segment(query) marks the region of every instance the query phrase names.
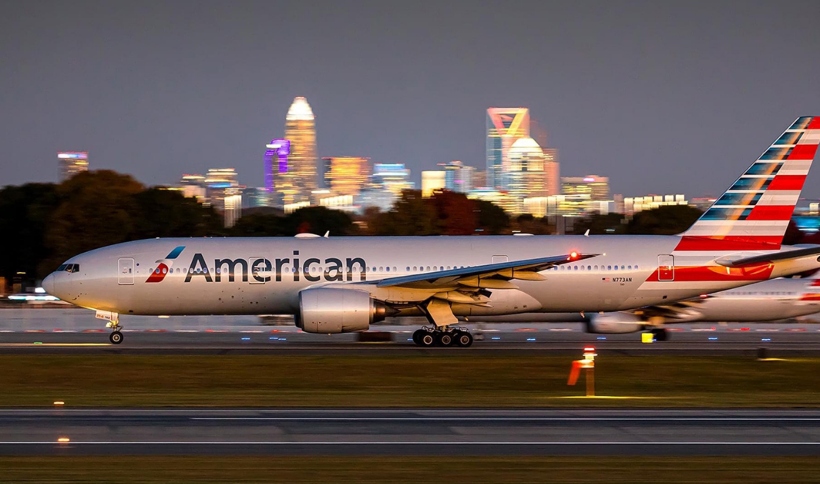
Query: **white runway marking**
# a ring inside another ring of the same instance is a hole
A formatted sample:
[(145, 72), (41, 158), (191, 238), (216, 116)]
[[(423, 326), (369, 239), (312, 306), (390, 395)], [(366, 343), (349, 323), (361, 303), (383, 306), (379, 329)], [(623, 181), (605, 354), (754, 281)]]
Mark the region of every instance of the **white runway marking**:
[(477, 446), (481, 445), (498, 446), (567, 445), (585, 446), (632, 445), (637, 446), (656, 445), (675, 446), (732, 446), (736, 445), (751, 446), (767, 445), (780, 446), (811, 446), (820, 445), (820, 442), (780, 441), (642, 441), (493, 441), (366, 441), (80, 441), (60, 442), (55, 441), (0, 441), (0, 445), (50, 445), (61, 446), (84, 445), (234, 445), (285, 445), (289, 446), (300, 445), (354, 446), (373, 445), (406, 445), (419, 446), (440, 445)]
[(376, 421), (390, 422), (443, 421), (472, 422), (585, 422), (589, 421), (598, 422), (714, 422), (819, 422), (820, 417), (680, 417), (558, 417), (503, 417), (499, 418), (483, 417), (463, 417), (458, 415), (450, 417), (229, 417), (190, 417), (190, 420), (239, 421)]

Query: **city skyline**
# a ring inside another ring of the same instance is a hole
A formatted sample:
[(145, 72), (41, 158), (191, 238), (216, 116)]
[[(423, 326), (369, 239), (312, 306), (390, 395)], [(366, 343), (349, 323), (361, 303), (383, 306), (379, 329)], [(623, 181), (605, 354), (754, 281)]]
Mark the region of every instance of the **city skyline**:
[[(513, 2), (514, 6), (453, 1), (418, 7), (362, 1), (337, 3), (197, 2), (118, 4), (80, 0), (73, 2), (9, 2), (0, 21), (0, 88), (11, 94), (0, 99), (0, 131), (5, 149), (0, 168), (0, 186), (57, 180), (53, 154), (68, 148), (91, 152), (93, 169), (111, 169), (131, 174), (148, 185), (172, 184), (181, 172), (204, 172), (212, 166), (236, 166), (242, 185), (264, 186), (259, 147), (282, 134), (282, 121), (294, 96), (306, 96), (317, 116), (317, 158), (344, 155), (363, 156), (380, 163), (405, 163), (418, 184), (421, 172), (455, 159), (481, 170), (485, 162), (485, 111), (490, 106), (526, 106), (548, 133), (548, 145), (561, 151), (562, 174), (580, 176), (597, 172), (610, 177), (613, 193), (686, 193), (692, 197), (718, 194), (771, 143), (770, 134), (798, 116), (820, 111), (819, 67), (812, 61), (816, 35), (811, 15), (820, 9), (814, 2), (765, 3), (720, 2), (705, 11), (678, 2)], [(811, 174), (804, 195), (820, 198), (820, 175)], [(525, 48), (511, 49), (487, 33), (504, 32)]]

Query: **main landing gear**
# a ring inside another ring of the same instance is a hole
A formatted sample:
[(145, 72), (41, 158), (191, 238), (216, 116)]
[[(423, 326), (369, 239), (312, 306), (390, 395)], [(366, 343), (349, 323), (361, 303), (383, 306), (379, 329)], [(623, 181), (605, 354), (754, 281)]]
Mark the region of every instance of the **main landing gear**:
[(655, 328), (648, 331), (652, 334), (655, 341), (666, 341), (668, 338), (668, 333), (667, 329), (663, 328)]
[(472, 335), (465, 328), (452, 328), (446, 327), (436, 328), (424, 327), (413, 332), (413, 340), (416, 345), (424, 347), (441, 346), (451, 346), (468, 347), (472, 345), (473, 341)]

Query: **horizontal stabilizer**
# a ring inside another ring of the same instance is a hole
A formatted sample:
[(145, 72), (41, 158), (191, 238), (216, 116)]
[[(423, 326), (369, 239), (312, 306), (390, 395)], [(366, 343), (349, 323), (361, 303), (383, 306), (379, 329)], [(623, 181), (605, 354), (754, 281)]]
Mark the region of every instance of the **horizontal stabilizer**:
[(735, 260), (719, 260), (715, 261), (720, 265), (733, 268), (745, 266), (800, 258), (815, 255), (820, 255), (820, 246), (814, 246), (805, 248), (770, 253), (757, 256), (748, 257)]

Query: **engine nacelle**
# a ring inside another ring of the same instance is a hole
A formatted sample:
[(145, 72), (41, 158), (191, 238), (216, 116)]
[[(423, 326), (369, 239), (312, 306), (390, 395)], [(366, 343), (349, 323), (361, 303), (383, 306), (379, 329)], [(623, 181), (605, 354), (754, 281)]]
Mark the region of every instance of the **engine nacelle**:
[(296, 325), (304, 331), (312, 333), (344, 333), (368, 330), (370, 324), (383, 320), (387, 316), (388, 309), (384, 304), (371, 298), (369, 293), (361, 291), (335, 288), (315, 288), (302, 290), (299, 294), (299, 312), (296, 316)]
[(638, 317), (630, 313), (622, 312), (609, 312), (607, 313), (597, 313), (589, 316), (589, 320), (587, 323), (587, 332), (591, 333), (608, 334), (619, 334), (637, 332), (644, 329), (645, 323)]

